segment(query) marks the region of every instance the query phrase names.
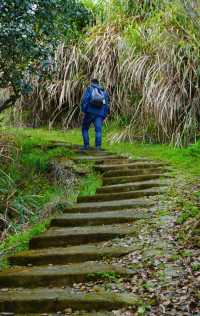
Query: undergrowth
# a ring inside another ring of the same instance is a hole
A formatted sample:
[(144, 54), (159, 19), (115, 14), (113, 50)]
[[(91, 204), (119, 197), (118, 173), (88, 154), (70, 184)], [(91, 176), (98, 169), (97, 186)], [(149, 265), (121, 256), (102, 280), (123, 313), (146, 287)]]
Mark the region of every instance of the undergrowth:
[(63, 141), (62, 133), (56, 132), (30, 130), (18, 130), (2, 131), (1, 134), (2, 139), (8, 138), (8, 136), (14, 140), (18, 150), (12, 150), (10, 154), (11, 159), (5, 163), (4, 158), (0, 158), (2, 162), (0, 170), (0, 231), (1, 235), (0, 258), (0, 268), (7, 266), (6, 260), (2, 259), (7, 253), (12, 254), (22, 250), (27, 249), (29, 240), (34, 236), (42, 232), (46, 227), (52, 215), (57, 210), (61, 212), (60, 205), (67, 202), (74, 202), (78, 194), (85, 195), (90, 195), (95, 193), (97, 187), (101, 186), (101, 181), (91, 170), (91, 165), (87, 169), (88, 174), (79, 181), (74, 187), (70, 188), (70, 192), (66, 191), (65, 187), (56, 183), (52, 178), (50, 166), (52, 159), (61, 157), (65, 157), (69, 158), (73, 156), (73, 152), (66, 147), (55, 147), (51, 146), (53, 141)]
[(9, 255), (22, 251), (27, 250), (28, 248), (29, 242), (31, 238), (45, 231), (49, 223), (49, 220), (44, 220), (40, 223), (38, 223), (31, 227), (21, 231), (15, 234), (9, 235), (7, 239), (0, 244), (0, 271), (1, 269), (5, 269), (7, 268), (9, 264), (6, 256)]
[(97, 189), (101, 187), (102, 183), (100, 176), (98, 176), (94, 173), (92, 173), (87, 176), (81, 181), (80, 191), (79, 195), (82, 196), (88, 196), (93, 195), (95, 194)]

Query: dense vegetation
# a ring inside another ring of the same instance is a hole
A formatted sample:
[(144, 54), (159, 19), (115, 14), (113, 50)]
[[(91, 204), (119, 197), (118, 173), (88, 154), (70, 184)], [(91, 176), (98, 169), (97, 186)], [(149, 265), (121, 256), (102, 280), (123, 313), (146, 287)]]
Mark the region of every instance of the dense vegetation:
[(29, 83), (33, 90), (32, 94), (23, 98), (20, 106), (15, 113), (17, 123), (22, 109), (21, 121), (32, 126), (60, 126), (65, 128), (78, 126), (80, 117), (79, 105), (82, 92), (91, 77), (98, 77), (109, 90), (111, 97), (112, 119), (119, 121), (120, 127), (127, 127), (116, 135), (114, 140), (127, 139), (137, 139), (151, 142), (172, 143), (178, 146), (185, 145), (196, 140), (199, 128), (199, 103), (200, 99), (199, 90), (199, 36), (200, 32), (199, 13), (199, 1), (172, 1), (158, 0), (153, 2), (145, 1), (125, 1), (121, 0), (103, 1), (95, 1), (85, 0), (84, 4), (90, 13), (90, 20), (93, 25), (85, 33), (81, 31), (74, 42), (65, 41), (61, 43), (55, 54), (53, 66), (47, 67), (50, 77), (43, 81), (37, 76), (32, 76)]
[[(3, 262), (1, 259), (2, 255), (27, 248), (28, 242), (32, 236), (37, 235), (45, 229), (52, 215), (62, 210), (63, 205), (66, 205), (66, 202), (71, 203), (75, 200), (78, 194), (83, 195), (87, 195), (94, 194), (96, 189), (100, 184), (100, 180), (93, 172), (90, 165), (83, 167), (72, 164), (70, 158), (74, 155), (70, 148), (53, 145), (59, 141), (67, 141), (66, 136), (61, 132), (50, 132), (43, 130), (17, 130), (13, 129), (0, 132), (0, 160), (1, 164), (0, 173), (0, 270)], [(69, 166), (62, 167), (58, 164), (61, 157), (66, 159), (66, 163), (69, 159)], [(79, 177), (85, 169), (87, 173), (85, 177)], [(72, 137), (71, 142), (76, 140)]]

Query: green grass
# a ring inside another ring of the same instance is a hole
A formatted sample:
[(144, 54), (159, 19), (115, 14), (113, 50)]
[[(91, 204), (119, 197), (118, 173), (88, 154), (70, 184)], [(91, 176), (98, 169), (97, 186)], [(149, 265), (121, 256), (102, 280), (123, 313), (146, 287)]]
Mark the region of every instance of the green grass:
[[(15, 202), (20, 206), (19, 200), (23, 205), (23, 199), (32, 195), (33, 200), (35, 204), (34, 211), (29, 223), (34, 230), (40, 232), (40, 223), (38, 227), (37, 211), (42, 208), (45, 204), (58, 198), (62, 199), (66, 196), (64, 190), (52, 184), (46, 176), (50, 160), (55, 157), (71, 156), (72, 152), (63, 147), (47, 150), (37, 145), (46, 145), (52, 141), (63, 141), (75, 144), (82, 144), (82, 138), (80, 130), (76, 129), (65, 132), (54, 130), (50, 131), (46, 129), (29, 129), (31, 128), (17, 129), (13, 129), (0, 130), (4, 133), (13, 135), (18, 145), (21, 149), (19, 155), (15, 157), (15, 161), (8, 168), (6, 165), (6, 171), (9, 171), (9, 175), (18, 191)], [(136, 158), (140, 157), (145, 158), (159, 160), (169, 162), (175, 172), (180, 174), (190, 179), (194, 179), (200, 175), (200, 142), (185, 148), (174, 148), (168, 145), (133, 143), (122, 142), (118, 144), (110, 144), (107, 139), (111, 132), (107, 126), (104, 130), (103, 147), (111, 152), (127, 154)], [(89, 166), (90, 173), (82, 179), (78, 191), (80, 195), (93, 195), (97, 188), (101, 186), (101, 179), (95, 173), (91, 172), (91, 166)], [(197, 208), (191, 203), (191, 205), (185, 205), (178, 219), (178, 223), (182, 224), (190, 218), (196, 216), (199, 212)], [(25, 244), (27, 248), (27, 241), (33, 236), (25, 229), (20, 235), (16, 234), (12, 236), (3, 245), (5, 250), (11, 244), (15, 245), (15, 238), (23, 239), (18, 249)], [(92, 129), (91, 134), (91, 144), (94, 144), (94, 132)], [(15, 227), (18, 231), (21, 226), (15, 223)], [(19, 216), (23, 217), (23, 213)]]
[(190, 147), (184, 148), (175, 148), (169, 145), (149, 144), (144, 144), (135, 142), (131, 144), (124, 142), (117, 144), (110, 144), (106, 142), (105, 143), (104, 147), (115, 152), (120, 153), (124, 153), (129, 154), (137, 158), (141, 157), (143, 158), (147, 158), (164, 161), (169, 163), (173, 167), (175, 171), (180, 172), (189, 177), (197, 176), (200, 175), (200, 142)]
[[(115, 144), (110, 144), (107, 140), (108, 136), (112, 133), (107, 125), (104, 129), (103, 147), (109, 151), (119, 153), (127, 154), (136, 158), (141, 157), (169, 162), (176, 172), (181, 172), (186, 176), (191, 178), (200, 175), (200, 141), (186, 148), (175, 148), (169, 145), (149, 144), (134, 142), (135, 143), (122, 142)], [(65, 154), (65, 150), (61, 149), (57, 149), (41, 157), (41, 153), (39, 149), (35, 149), (30, 152), (28, 148), (38, 144), (46, 144), (50, 141), (64, 141), (75, 144), (82, 144), (82, 138), (80, 130), (76, 129), (65, 132), (56, 130), (50, 131), (46, 129), (35, 129), (25, 128), (23, 129), (13, 129), (3, 130), (7, 133), (14, 134), (19, 143), (27, 150), (23, 159), (25, 164), (29, 165), (34, 165), (40, 169), (45, 170), (49, 156), (58, 154), (59, 155)], [(94, 145), (94, 132), (92, 129), (91, 134), (91, 145)]]
[[(152, 159), (160, 160), (168, 162), (176, 169), (174, 170), (180, 171), (189, 176), (200, 175), (200, 141), (195, 144), (190, 146), (186, 148), (175, 148), (169, 145), (149, 144), (134, 142), (135, 143), (122, 142), (118, 144), (111, 144), (107, 141), (107, 137), (111, 134), (110, 128), (105, 126), (104, 131), (103, 147), (108, 150), (114, 152), (119, 153), (123, 153), (131, 155), (134, 157), (144, 157)], [(75, 129), (65, 132), (60, 131), (56, 130), (50, 131), (46, 129), (35, 129), (25, 128), (23, 129), (9, 129), (4, 131), (8, 133), (13, 133), (19, 141), (25, 144), (30, 144), (30, 141), (33, 144), (45, 144), (51, 141), (65, 141), (71, 143), (78, 144), (82, 144), (82, 138), (80, 129)], [(91, 134), (91, 145), (95, 144), (94, 143), (94, 132), (92, 129)], [(27, 138), (22, 141), (22, 137), (26, 137)]]
[(10, 235), (5, 241), (0, 244), (0, 257), (3, 255), (2, 259), (0, 261), (0, 270), (8, 268), (9, 265), (7, 259), (5, 255), (13, 254), (18, 252), (23, 251), (28, 249), (29, 242), (31, 238), (45, 231), (45, 230), (49, 223), (49, 220), (44, 220), (44, 221), (33, 226), (29, 228), (24, 231), (19, 232), (13, 235)]
[(95, 194), (97, 189), (101, 187), (102, 183), (101, 177), (97, 175), (93, 172), (92, 172), (84, 178), (83, 179), (81, 182), (80, 188), (80, 192), (79, 195), (82, 196), (90, 196)]
[(200, 263), (193, 263), (192, 265), (192, 269), (195, 273), (196, 272), (200, 271)]
[[(180, 172), (189, 177), (200, 176), (200, 141), (186, 148), (175, 148), (169, 145), (149, 144), (136, 142), (132, 143), (125, 142), (121, 142), (117, 144), (111, 144), (106, 140), (112, 133), (107, 125), (104, 129), (103, 147), (109, 151), (119, 153), (127, 154), (136, 158), (141, 157), (169, 162), (176, 172)], [(75, 129), (65, 132), (56, 130), (50, 131), (46, 129), (35, 129), (25, 128), (23, 129), (11, 129), (3, 130), (7, 133), (14, 134), (19, 143), (21, 143), (26, 149), (27, 147), (39, 144), (46, 144), (50, 141), (64, 141), (75, 144), (82, 144), (82, 137), (79, 129)], [(43, 156), (41, 160), (40, 151), (37, 149), (25, 156), (25, 164), (34, 164), (39, 165), (40, 168), (46, 168), (46, 162), (49, 158)], [(91, 145), (94, 145), (94, 132), (92, 129), (91, 134)], [(58, 149), (58, 155), (62, 155), (65, 151), (62, 149)], [(48, 155), (55, 154), (56, 150)]]
[(194, 205), (192, 204), (194, 203), (189, 202), (185, 202), (183, 206), (181, 214), (178, 216), (177, 220), (177, 224), (181, 224), (185, 223), (188, 219), (197, 217), (200, 213), (200, 211), (198, 207)]

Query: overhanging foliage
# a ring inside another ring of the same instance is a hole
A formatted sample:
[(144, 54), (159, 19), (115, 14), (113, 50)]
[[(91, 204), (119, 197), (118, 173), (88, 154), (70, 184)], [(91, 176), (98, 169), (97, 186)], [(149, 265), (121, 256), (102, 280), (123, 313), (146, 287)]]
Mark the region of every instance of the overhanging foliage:
[[(0, 111), (14, 104), (19, 97), (21, 93), (30, 93), (32, 89), (26, 82), (26, 77), (35, 72), (40, 68), (40, 77), (45, 74), (45, 67), (50, 61), (50, 57), (61, 40), (67, 42), (72, 38), (74, 39), (79, 31), (89, 22), (90, 14), (81, 3), (75, 0), (70, 0), (66, 1), (62, 0), (3, 0), (0, 4), (0, 88), (10, 88), (11, 92), (11, 98), (4, 103), (0, 105)], [(42, 67), (37, 67), (42, 64)]]

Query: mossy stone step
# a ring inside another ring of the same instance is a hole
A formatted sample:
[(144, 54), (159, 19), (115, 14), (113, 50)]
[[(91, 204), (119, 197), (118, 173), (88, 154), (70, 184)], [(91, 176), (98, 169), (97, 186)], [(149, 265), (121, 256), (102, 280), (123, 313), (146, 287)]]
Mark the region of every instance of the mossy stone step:
[(119, 192), (127, 192), (137, 190), (141, 190), (150, 188), (166, 186), (167, 185), (167, 181), (155, 180), (149, 180), (145, 181), (144, 181), (132, 183), (119, 184), (113, 185), (104, 186), (100, 188), (97, 189), (96, 193), (99, 194), (108, 193)]
[[(75, 316), (115, 316), (116, 315), (116, 312), (115, 315), (114, 314), (113, 312), (91, 312), (79, 311), (78, 314), (76, 313), (72, 315)], [(3, 316), (57, 316), (60, 314), (56, 313), (52, 313), (48, 314), (46, 313), (42, 315), (40, 314), (42, 313), (38, 314), (27, 313), (25, 314), (19, 314), (10, 313), (6, 314), (1, 314), (0, 316), (2, 315)], [(60, 315), (63, 316), (64, 316), (64, 314)], [(68, 313), (67, 315), (69, 315)]]
[(10, 264), (18, 266), (35, 265), (58, 264), (62, 264), (75, 263), (95, 260), (99, 260), (105, 257), (120, 257), (138, 249), (138, 245), (134, 245), (130, 247), (110, 246), (106, 246), (104, 242), (102, 243), (92, 244), (64, 247), (41, 249), (24, 251), (17, 254), (8, 258)]
[(141, 304), (141, 300), (133, 294), (111, 294), (107, 292), (97, 293), (75, 293), (72, 289), (66, 288), (67, 289), (53, 288), (36, 288), (34, 289), (10, 289), (7, 291), (0, 291), (0, 312), (29, 313), (37, 313), (54, 312), (63, 311), (68, 308), (72, 308), (74, 310), (85, 310), (89, 311), (100, 310), (106, 310), (111, 311), (114, 309), (123, 308), (121, 307), (131, 306), (135, 307)]
[(122, 200), (110, 201), (98, 202), (82, 203), (76, 204), (76, 205), (72, 207), (66, 208), (63, 210), (63, 213), (82, 213), (97, 212), (110, 211), (128, 209), (140, 208), (144, 208), (149, 207), (155, 204), (155, 202), (148, 199), (142, 198), (144, 199), (134, 199)]
[[(105, 161), (105, 163), (109, 163), (111, 162), (116, 163), (116, 162), (120, 163), (124, 161), (124, 159), (123, 157), (116, 155), (101, 155), (99, 156), (85, 155), (83, 156), (78, 156), (72, 157), (72, 160), (80, 162), (83, 161), (92, 161), (102, 163)], [(127, 160), (127, 159), (125, 160), (126, 162)]]
[[(118, 156), (121, 158), (117, 159), (119, 158), (111, 159), (106, 159), (103, 161), (102, 166), (106, 165), (110, 166), (111, 165), (120, 165), (121, 163), (125, 164), (141, 162), (152, 163), (152, 161), (147, 159), (135, 159), (128, 157), (121, 155), (123, 156)], [(96, 162), (97, 166), (101, 166), (101, 162), (100, 160)]]
[(20, 267), (8, 270), (0, 273), (0, 288), (18, 288), (16, 287), (32, 288), (44, 286), (64, 286), (69, 285), (70, 287), (74, 283), (78, 283), (86, 281), (90, 279), (95, 280), (102, 278), (102, 275), (106, 273), (111, 273), (118, 276), (125, 276), (130, 277), (136, 274), (134, 270), (125, 268), (118, 265), (114, 265), (103, 263), (95, 262), (91, 262), (77, 263), (65, 265), (57, 265), (34, 267)]
[(33, 237), (30, 241), (30, 249), (40, 249), (50, 247), (61, 247), (71, 245), (77, 245), (90, 243), (94, 243), (122, 236), (129, 234), (135, 234), (136, 232), (134, 225), (128, 224), (119, 224), (117, 225), (93, 226), (89, 226), (69, 228), (51, 228), (44, 233), (38, 236)]
[(111, 185), (115, 184), (132, 183), (141, 181), (145, 181), (162, 178), (169, 178), (170, 176), (169, 174), (161, 173), (156, 173), (156, 172), (154, 173), (141, 175), (131, 176), (110, 177), (104, 177), (103, 180), (103, 185)]
[(149, 169), (156, 168), (165, 166), (167, 165), (163, 163), (147, 162), (134, 162), (134, 161), (132, 162), (127, 164), (123, 164), (105, 165), (100, 165), (96, 166), (96, 168), (97, 170), (105, 172), (106, 171), (111, 171), (123, 169), (132, 169), (137, 170), (135, 169), (140, 169), (151, 168)]
[(121, 164), (126, 164), (132, 161), (131, 159), (118, 156), (120, 157), (118, 159), (117, 155), (115, 158), (100, 160), (100, 159), (95, 161), (96, 166), (101, 165), (106, 165)]
[(135, 199), (143, 197), (155, 196), (156, 195), (161, 194), (165, 191), (160, 188), (149, 188), (151, 189), (137, 190), (138, 191), (123, 192), (109, 193), (97, 194), (93, 196), (86, 196), (78, 197), (78, 203), (85, 202), (92, 202), (97, 201), (95, 202), (106, 201), (114, 201), (118, 200)]
[(67, 227), (91, 225), (105, 225), (112, 224), (125, 223), (132, 222), (139, 219), (146, 219), (150, 217), (150, 214), (146, 211), (144, 210), (139, 212), (135, 210), (125, 210), (121, 211), (110, 211), (106, 212), (88, 213), (84, 213), (66, 214), (60, 215), (52, 219), (50, 225), (52, 227)]
[(96, 150), (91, 150), (91, 149), (86, 151), (79, 149), (74, 151), (76, 154), (77, 155), (84, 156), (88, 157), (87, 156), (99, 157), (108, 156), (116, 156), (116, 154), (111, 152), (108, 152), (104, 150), (100, 151)]
[(105, 178), (112, 177), (119, 177), (130, 176), (145, 175), (157, 173), (163, 174), (161, 173), (165, 173), (170, 170), (162, 167), (157, 167), (159, 168), (153, 168), (129, 169), (123, 169), (111, 171), (107, 171), (103, 173), (103, 177), (107, 177)]

